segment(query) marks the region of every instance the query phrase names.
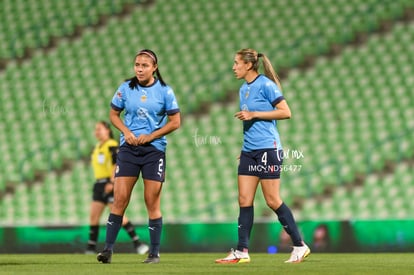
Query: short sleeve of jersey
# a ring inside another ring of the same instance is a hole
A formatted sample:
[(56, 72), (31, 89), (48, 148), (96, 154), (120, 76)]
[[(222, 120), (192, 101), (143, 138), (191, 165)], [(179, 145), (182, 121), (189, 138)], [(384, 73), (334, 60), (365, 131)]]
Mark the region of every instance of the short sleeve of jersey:
[(273, 81), (267, 80), (264, 86), (265, 96), (269, 101), (272, 105), (273, 107), (275, 106), (284, 99), (284, 97), (282, 93), (276, 84)]
[(111, 103), (111, 107), (119, 111), (123, 110), (125, 106), (125, 99), (124, 101), (125, 95), (125, 90), (124, 88), (126, 84), (124, 83), (118, 88), (113, 97)]
[(169, 87), (166, 94), (165, 103), (165, 108), (167, 115), (172, 115), (180, 111), (179, 108), (175, 95), (172, 89), (170, 88)]

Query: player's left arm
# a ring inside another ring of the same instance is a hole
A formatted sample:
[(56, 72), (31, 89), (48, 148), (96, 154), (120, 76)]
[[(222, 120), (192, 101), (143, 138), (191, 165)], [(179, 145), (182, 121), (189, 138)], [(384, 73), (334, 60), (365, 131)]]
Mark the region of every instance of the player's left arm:
[(169, 115), (168, 116), (168, 120), (166, 124), (163, 127), (156, 130), (150, 134), (142, 134), (138, 137), (136, 138), (138, 145), (145, 144), (150, 142), (156, 139), (164, 136), (174, 131), (179, 128), (181, 123), (181, 119), (180, 112), (176, 112), (176, 113)]
[(275, 109), (271, 111), (242, 111), (235, 113), (235, 117), (241, 120), (250, 120), (254, 119), (271, 120), (277, 120), (290, 119), (291, 115), (291, 112), (286, 100), (284, 99), (275, 105), (276, 109)]

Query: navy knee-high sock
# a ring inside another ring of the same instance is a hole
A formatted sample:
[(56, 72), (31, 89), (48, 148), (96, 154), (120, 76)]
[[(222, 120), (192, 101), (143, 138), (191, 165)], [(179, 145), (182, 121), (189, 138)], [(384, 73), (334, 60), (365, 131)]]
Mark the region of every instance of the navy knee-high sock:
[(253, 205), (248, 207), (240, 207), (240, 211), (238, 221), (238, 243), (237, 250), (242, 251), (245, 249), (248, 249), (250, 235), (253, 224), (254, 216), (254, 209)]
[(154, 219), (149, 219), (148, 230), (149, 228), (150, 242), (150, 249), (149, 254), (158, 255), (159, 253), (161, 235), (163, 222), (161, 216), (160, 218)]
[(106, 229), (106, 239), (105, 250), (112, 250), (116, 240), (117, 236), (122, 225), (123, 216), (117, 215), (111, 213), (108, 218)]
[(140, 243), (138, 235), (136, 234), (134, 225), (129, 221), (122, 227), (125, 229), (132, 240), (134, 244), (135, 247), (137, 247)]
[(292, 213), (288, 206), (283, 203), (282, 204), (278, 209), (274, 210), (278, 217), (278, 218), (284, 229), (290, 236), (294, 246), (301, 246), (303, 245), (301, 237), (297, 226)]
[(90, 225), (89, 236), (88, 245), (88, 249), (92, 249), (91, 250), (96, 248), (96, 246), (99, 234), (99, 225)]

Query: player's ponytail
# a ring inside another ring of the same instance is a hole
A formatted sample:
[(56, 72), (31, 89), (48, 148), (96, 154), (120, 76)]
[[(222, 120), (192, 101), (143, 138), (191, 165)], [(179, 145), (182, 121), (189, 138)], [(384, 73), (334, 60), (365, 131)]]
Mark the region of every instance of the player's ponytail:
[(262, 57), (262, 62), (264, 70), (264, 74), (269, 78), (275, 82), (280, 90), (282, 90), (282, 88), (279, 77), (273, 68), (273, 67), (268, 57), (265, 55), (261, 53), (258, 53), (258, 58)]
[(160, 72), (159, 71), (158, 67), (155, 72), (156, 76), (159, 80), (162, 86), (166, 86), (166, 84), (163, 79)]
[(129, 81), (129, 86), (131, 89), (135, 89), (133, 88), (137, 87), (138, 84), (138, 80), (136, 76), (133, 77), (125, 80), (125, 81)]
[(270, 79), (276, 83), (280, 90), (282, 90), (282, 86), (281, 85), (280, 80), (271, 63), (267, 56), (252, 49), (243, 49), (237, 52), (237, 54), (241, 56), (242, 60), (246, 62), (246, 63), (250, 62), (252, 63), (252, 67), (251, 69), (257, 72), (258, 72), (259, 68), (259, 58), (262, 58), (262, 62), (264, 69), (264, 74)]

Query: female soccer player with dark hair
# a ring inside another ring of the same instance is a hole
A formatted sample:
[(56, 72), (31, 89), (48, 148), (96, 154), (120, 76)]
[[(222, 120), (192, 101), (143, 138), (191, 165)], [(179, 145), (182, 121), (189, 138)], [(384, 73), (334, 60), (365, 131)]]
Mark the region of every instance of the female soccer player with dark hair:
[[(98, 141), (94, 148), (91, 157), (91, 163), (96, 181), (93, 187), (93, 192), (92, 201), (90, 207), (90, 227), (88, 244), (85, 253), (88, 254), (95, 254), (99, 231), (99, 225), (100, 219), (105, 208), (107, 206), (111, 209), (113, 202), (113, 183), (116, 157), (118, 149), (118, 142), (114, 139), (112, 130), (106, 121), (101, 121), (95, 124), (95, 136)], [(136, 234), (134, 225), (124, 216), (122, 223), (123, 228), (125, 229), (133, 241), (134, 247), (137, 253), (144, 254), (148, 251), (148, 246), (140, 241), (138, 235)]]
[[(249, 239), (253, 223), (254, 211), (253, 204), (256, 191), (260, 181), (263, 194), (267, 204), (276, 214), (285, 231), (289, 234), (293, 244), (293, 250), (289, 259), (285, 262), (289, 263), (300, 262), (310, 254), (310, 250), (302, 239), (291, 211), (281, 198), (279, 193), (280, 183), (280, 173), (282, 169), (283, 151), (277, 126), (277, 120), (289, 119), (291, 115), (289, 107), (281, 92), (280, 82), (268, 58), (264, 55), (252, 49), (242, 49), (236, 53), (233, 68), (236, 78), (245, 80), (239, 91), (240, 109), (234, 116), (243, 122), (243, 143), (238, 170), (239, 215), (238, 222), (238, 244), (236, 250), (232, 250), (226, 258), (216, 260), (216, 263), (246, 263), (251, 261), (248, 252)], [(265, 75), (259, 74), (258, 70), (260, 57), (262, 61)]]
[[(148, 226), (150, 238), (150, 248), (148, 257), (142, 263), (156, 263), (160, 261), (159, 252), (162, 224), (162, 216), (160, 208), (161, 192), (165, 176), (165, 152), (167, 143), (165, 136), (180, 127), (180, 111), (173, 91), (163, 80), (159, 71), (157, 57), (153, 51), (144, 48), (134, 57), (134, 66), (135, 76), (122, 83), (114, 95), (111, 103), (110, 118), (113, 125), (121, 131), (119, 152), (117, 158), (117, 165), (115, 174), (114, 195), (114, 203), (107, 222), (106, 242), (104, 250), (96, 256), (99, 262), (110, 263), (112, 258), (113, 248), (117, 235), (121, 226), (124, 213), (129, 202), (132, 190), (141, 172), (144, 184), (144, 198), (149, 218)], [(124, 110), (125, 114), (123, 122), (120, 116)]]

